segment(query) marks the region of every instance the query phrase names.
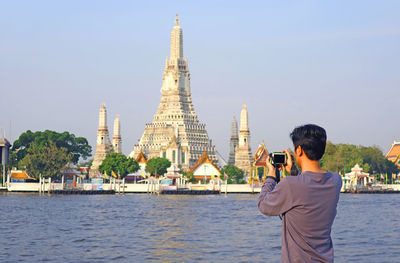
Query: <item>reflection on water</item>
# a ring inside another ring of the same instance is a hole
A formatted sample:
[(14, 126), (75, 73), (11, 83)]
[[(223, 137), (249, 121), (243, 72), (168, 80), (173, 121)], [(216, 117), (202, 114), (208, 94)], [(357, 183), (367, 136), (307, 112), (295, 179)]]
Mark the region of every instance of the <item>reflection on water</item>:
[[(52, 262), (254, 262), (280, 262), (281, 223), (279, 218), (262, 216), (257, 209), (257, 195), (183, 196), (132, 195), (118, 196), (41, 196), (33, 194), (13, 194), (0, 194), (1, 211), (0, 216), (0, 262), (14, 262), (18, 261), (31, 262), (45, 261)], [(400, 209), (400, 195), (341, 195), (337, 217), (332, 234), (334, 243), (336, 262), (397, 262), (400, 255)]]

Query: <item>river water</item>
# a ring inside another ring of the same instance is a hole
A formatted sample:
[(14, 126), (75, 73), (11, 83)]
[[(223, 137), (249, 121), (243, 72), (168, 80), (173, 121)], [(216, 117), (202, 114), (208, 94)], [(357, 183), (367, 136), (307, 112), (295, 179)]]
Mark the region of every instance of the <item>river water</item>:
[[(132, 195), (97, 196), (55, 196), (13, 193), (2, 193), (0, 197), (0, 262), (172, 262), (280, 262), (281, 222), (278, 217), (267, 217), (260, 214), (257, 208), (257, 195), (182, 196)], [(341, 194), (332, 235), (335, 251), (335, 262), (400, 262), (400, 194)]]

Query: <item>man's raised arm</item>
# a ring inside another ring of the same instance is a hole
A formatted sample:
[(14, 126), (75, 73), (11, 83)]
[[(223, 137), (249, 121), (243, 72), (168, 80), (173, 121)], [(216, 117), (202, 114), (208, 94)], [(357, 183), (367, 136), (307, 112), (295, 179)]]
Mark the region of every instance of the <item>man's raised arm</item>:
[[(269, 155), (266, 161), (266, 163), (269, 171), (264, 184), (258, 199), (258, 208), (260, 212), (268, 216), (276, 216), (282, 214), (287, 211), (293, 207), (293, 202), (292, 193), (290, 190), (290, 186), (284, 178), (278, 185), (276, 182), (275, 167), (271, 164)], [(283, 168), (290, 174), (293, 163), (289, 151), (285, 150), (284, 151), (287, 155), (287, 164)]]
[(263, 186), (260, 194), (258, 200), (258, 208), (260, 212), (268, 216), (277, 216), (287, 211), (293, 207), (293, 200), (289, 185), (285, 179), (281, 180), (279, 184), (277, 184), (274, 178), (268, 176)]

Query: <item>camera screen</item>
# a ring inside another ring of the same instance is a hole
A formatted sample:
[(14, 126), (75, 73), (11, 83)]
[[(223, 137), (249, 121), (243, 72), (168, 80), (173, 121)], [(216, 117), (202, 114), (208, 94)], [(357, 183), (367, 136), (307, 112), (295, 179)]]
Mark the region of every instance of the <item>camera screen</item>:
[(274, 157), (274, 163), (279, 164), (284, 164), (285, 162), (285, 157), (287, 157), (283, 154), (275, 154)]

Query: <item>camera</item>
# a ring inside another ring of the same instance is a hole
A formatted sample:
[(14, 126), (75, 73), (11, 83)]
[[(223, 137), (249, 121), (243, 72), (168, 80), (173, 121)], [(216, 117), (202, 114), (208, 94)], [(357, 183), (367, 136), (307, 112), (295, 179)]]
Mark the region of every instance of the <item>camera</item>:
[(275, 166), (280, 165), (285, 165), (287, 160), (287, 156), (285, 152), (273, 152), (269, 153), (269, 155), (271, 164)]

